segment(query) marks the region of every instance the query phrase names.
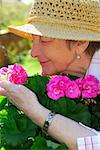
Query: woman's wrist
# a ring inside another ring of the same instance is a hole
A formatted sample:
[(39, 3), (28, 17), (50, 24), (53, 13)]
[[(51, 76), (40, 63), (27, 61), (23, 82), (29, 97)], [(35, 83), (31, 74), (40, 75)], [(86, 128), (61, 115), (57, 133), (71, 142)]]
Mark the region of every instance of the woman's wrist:
[(48, 114), (46, 119), (43, 125), (43, 128), (42, 129), (45, 134), (48, 135), (48, 131), (49, 127), (53, 121), (54, 118), (56, 114), (54, 111), (50, 111), (49, 114)]
[(49, 110), (43, 106), (38, 102), (39, 103), (37, 103), (33, 106), (31, 106), (31, 107), (26, 110), (28, 111), (25, 111), (27, 116), (36, 124), (40, 126), (40, 127), (44, 127), (43, 126), (48, 114), (49, 114), (50, 110)]

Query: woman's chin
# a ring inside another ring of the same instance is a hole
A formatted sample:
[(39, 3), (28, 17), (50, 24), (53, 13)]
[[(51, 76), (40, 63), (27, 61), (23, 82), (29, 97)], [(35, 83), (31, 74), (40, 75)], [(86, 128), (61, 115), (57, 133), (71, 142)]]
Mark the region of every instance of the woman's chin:
[(49, 70), (42, 70), (42, 71), (41, 75), (44, 76), (51, 75), (55, 75), (56, 73), (56, 72)]

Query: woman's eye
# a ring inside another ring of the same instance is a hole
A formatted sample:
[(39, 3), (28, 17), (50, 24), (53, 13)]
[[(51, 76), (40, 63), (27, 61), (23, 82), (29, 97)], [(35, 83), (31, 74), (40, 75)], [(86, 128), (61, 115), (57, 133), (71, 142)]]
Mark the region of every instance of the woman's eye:
[(49, 38), (43, 37), (41, 38), (41, 42), (46, 43), (48, 42), (52, 42), (53, 40), (53, 38)]
[(41, 40), (42, 43), (47, 43), (47, 41)]

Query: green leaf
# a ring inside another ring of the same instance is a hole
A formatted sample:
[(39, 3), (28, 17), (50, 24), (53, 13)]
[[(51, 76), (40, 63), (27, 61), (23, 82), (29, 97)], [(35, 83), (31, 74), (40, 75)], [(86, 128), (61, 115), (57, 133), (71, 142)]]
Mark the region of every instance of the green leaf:
[(60, 144), (54, 142), (50, 140), (46, 140), (48, 147), (53, 147), (51, 148), (56, 149)]
[(3, 96), (0, 96), (0, 112), (2, 110), (7, 102), (7, 98)]
[(36, 137), (34, 142), (31, 148), (31, 150), (54, 150), (50, 147), (48, 147), (46, 142), (45, 138), (41, 137), (37, 136), (39, 137)]
[(50, 141), (47, 140), (43, 137), (37, 136), (35, 139), (35, 140), (31, 148), (31, 150), (68, 150), (68, 147), (64, 144), (58, 144), (49, 140)]
[(7, 123), (7, 117), (8, 113), (6, 109), (2, 109), (0, 112), (0, 125), (3, 125), (6, 121)]
[(1, 147), (0, 150), (7, 150), (3, 147)]
[(98, 96), (97, 99), (97, 104), (92, 106), (91, 109), (92, 116), (92, 120), (91, 127), (96, 129), (96, 130), (100, 131), (100, 96)]
[(68, 150), (68, 148), (65, 144), (61, 144), (60, 146), (55, 149), (56, 150)]
[(25, 140), (26, 142), (28, 138), (33, 136), (34, 137), (36, 133), (37, 126), (35, 124), (34, 125), (32, 121), (23, 114), (19, 113), (19, 111), (13, 106), (9, 106), (7, 110), (6, 122), (4, 123), (2, 128), (1, 129), (2, 143), (5, 143), (6, 141), (6, 144), (14, 146), (19, 145), (23, 143), (25, 143)]
[[(28, 82), (24, 84), (24, 85), (30, 89), (30, 90), (34, 91), (37, 95), (40, 94), (40, 95), (45, 92), (46, 90), (46, 85), (48, 81), (48, 77), (46, 77), (48, 76), (42, 77), (41, 76), (37, 74), (38, 75), (31, 76), (33, 77), (28, 77)], [(42, 93), (40, 93), (41, 91)]]
[(55, 150), (68, 150), (68, 149), (67, 145), (63, 144), (59, 144), (49, 140), (47, 140), (47, 144), (48, 146), (53, 148)]

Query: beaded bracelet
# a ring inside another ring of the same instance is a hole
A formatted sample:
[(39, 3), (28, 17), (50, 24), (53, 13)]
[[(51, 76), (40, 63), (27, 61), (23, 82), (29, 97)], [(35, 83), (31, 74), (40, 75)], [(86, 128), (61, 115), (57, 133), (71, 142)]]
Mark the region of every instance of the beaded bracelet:
[(48, 135), (48, 129), (53, 120), (53, 119), (56, 114), (55, 112), (51, 111), (48, 115), (44, 123), (43, 127), (42, 131), (43, 129), (43, 131), (46, 135), (47, 137)]

